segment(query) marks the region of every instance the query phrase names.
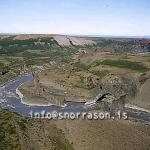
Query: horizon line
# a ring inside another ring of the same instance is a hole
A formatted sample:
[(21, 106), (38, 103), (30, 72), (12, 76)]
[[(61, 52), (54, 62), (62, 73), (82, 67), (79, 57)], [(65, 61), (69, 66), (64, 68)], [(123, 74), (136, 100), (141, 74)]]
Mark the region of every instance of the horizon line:
[(24, 35), (28, 34), (29, 36), (29, 34), (36, 35), (40, 34), (41, 35), (45, 35), (43, 34), (48, 35), (62, 35), (66, 36), (64, 35), (68, 36), (66, 35), (71, 36), (81, 36), (96, 37), (146, 37), (150, 38), (150, 35), (137, 35), (129, 34), (123, 35), (125, 34), (116, 35), (118, 34), (112, 35), (114, 34), (110, 35), (112, 34), (100, 34), (96, 33), (98, 34), (85, 33), (81, 34), (83, 33), (48, 33), (36, 32), (38, 33), (32, 32), (8, 32), (8, 33), (6, 32), (2, 33), (4, 32), (0, 32), (0, 35)]

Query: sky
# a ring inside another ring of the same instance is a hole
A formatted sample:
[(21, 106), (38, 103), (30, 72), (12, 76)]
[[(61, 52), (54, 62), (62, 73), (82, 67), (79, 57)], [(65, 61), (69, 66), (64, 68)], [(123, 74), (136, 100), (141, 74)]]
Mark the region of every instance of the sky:
[(0, 33), (26, 33), (61, 34), (67, 34), (90, 35), (112, 35), (116, 36), (120, 35), (129, 36), (141, 36), (150, 35), (150, 0), (0, 0)]

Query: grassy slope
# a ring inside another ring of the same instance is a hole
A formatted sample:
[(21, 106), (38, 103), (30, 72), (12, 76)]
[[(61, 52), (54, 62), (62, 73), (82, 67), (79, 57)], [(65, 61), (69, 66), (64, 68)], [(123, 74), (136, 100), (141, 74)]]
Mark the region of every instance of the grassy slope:
[(148, 150), (150, 147), (150, 126), (143, 125), (138, 123), (133, 123), (126, 121), (101, 121), (79, 120), (69, 121), (62, 120), (58, 121), (46, 120), (34, 120), (21, 117), (19, 115), (5, 111), (6, 110), (0, 110), (0, 127), (1, 125), (0, 132), (0, 149), (3, 150), (21, 150), (19, 149), (28, 150), (30, 149), (35, 150), (73, 150), (73, 146), (77, 150), (110, 150), (118, 149), (127, 150)]
[(127, 121), (116, 121), (92, 120), (75, 120), (71, 121), (59, 121), (58, 126), (59, 127), (64, 131), (67, 136), (67, 137), (74, 146), (76, 150), (127, 150), (149, 150), (150, 148), (150, 126), (147, 126), (137, 123), (130, 122), (126, 120)]
[[(8, 149), (15, 150), (22, 148), (23, 149), (40, 149), (44, 150), (51, 149), (55, 147), (56, 150), (65, 149), (71, 150), (73, 148), (66, 139), (62, 131), (63, 130), (67, 136), (67, 137), (73, 144), (77, 150), (92, 150), (90, 149), (97, 150), (98, 148), (107, 150), (120, 149), (147, 150), (150, 149), (149, 141), (150, 141), (149, 135), (150, 129), (144, 125), (132, 124), (127, 124), (116, 122), (91, 122), (87, 121), (79, 122), (81, 121), (73, 122), (57, 122), (59, 128), (63, 128), (60, 131), (53, 122), (49, 121), (32, 120), (20, 117), (18, 115), (1, 110), (0, 113), (0, 148), (6, 150)], [(10, 65), (3, 66), (2, 64), (3, 69), (7, 69), (9, 67), (12, 69), (16, 69), (17, 65), (24, 64), (30, 65), (35, 63), (35, 65), (40, 64), (46, 63), (52, 60), (66, 62), (70, 61), (71, 56), (76, 52), (78, 48), (74, 47), (73, 49), (67, 48), (62, 49), (56, 42), (51, 44), (56, 46), (48, 47), (38, 46), (34, 47), (32, 44), (33, 41), (19, 41), (18, 45), (17, 50), (15, 45), (11, 47), (7, 46), (13, 44), (8, 41), (3, 43), (5, 49), (1, 50), (1, 56), (6, 58)], [(132, 62), (126, 61), (122, 61), (106, 59), (107, 60), (102, 61), (100, 65), (109, 66), (112, 68), (115, 67), (119, 68), (135, 70), (140, 72), (147, 71), (147, 68)], [(88, 66), (87, 64), (83, 64), (77, 63), (74, 67), (78, 70), (83, 72), (87, 71), (92, 72), (91, 70), (93, 66)], [(94, 70), (93, 73), (99, 76), (103, 76), (107, 75), (107, 71), (101, 72)], [(110, 43), (98, 43), (102, 46), (108, 46)], [(30, 50), (38, 50), (39, 54), (35, 53)], [(20, 61), (13, 61), (16, 60), (16, 55)], [(25, 44), (28, 47), (24, 47)]]
[(0, 110), (0, 150), (30, 150), (28, 149), (37, 150), (64, 150), (73, 150), (73, 148), (66, 139), (62, 131), (54, 126), (56, 125), (51, 122), (47, 121), (34, 120), (27, 118), (22, 117), (14, 113), (10, 113), (10, 112), (4, 110)]

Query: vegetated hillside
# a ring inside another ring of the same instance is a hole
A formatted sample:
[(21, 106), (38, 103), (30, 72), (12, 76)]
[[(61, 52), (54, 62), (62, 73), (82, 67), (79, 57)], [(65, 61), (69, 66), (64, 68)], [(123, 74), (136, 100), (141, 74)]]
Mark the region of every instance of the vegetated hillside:
[[(87, 47), (93, 47), (98, 48), (94, 50), (96, 50), (116, 52), (126, 52), (130, 53), (145, 52), (150, 50), (149, 48), (149, 44), (141, 42), (144, 40), (135, 39), (107, 38), (95, 38), (83, 37), (79, 37), (63, 35), (56, 35), (32, 34), (24, 34), (26, 35), (0, 36), (0, 49), (2, 49), (6, 51), (11, 49), (14, 53), (18, 51), (13, 49), (20, 49), (20, 51), (24, 51), (26, 49), (47, 49), (57, 47), (68, 47), (77, 46), (89, 48)], [(28, 44), (28, 48), (27, 46)], [(7, 49), (6, 47), (7, 45)]]
[(33, 120), (29, 118), (23, 117), (14, 113), (11, 113), (7, 111), (3, 110), (0, 109), (0, 150), (49, 150), (74, 150), (72, 146), (65, 137), (65, 136), (61, 129), (58, 129), (54, 123), (50, 121), (38, 120)]
[(145, 52), (149, 50), (145, 47), (141, 46), (139, 41), (135, 39), (109, 39), (101, 38), (75, 37), (71, 36), (55, 35), (32, 35), (28, 34), (30, 35), (22, 35), (0, 36), (0, 64), (3, 64), (9, 66), (12, 68), (17, 65), (17, 67), (25, 65), (34, 65), (40, 64), (47, 63), (51, 61), (58, 61), (63, 63), (67, 63), (71, 61), (71, 59), (77, 59), (77, 56), (79, 56), (96, 53), (97, 52), (103, 52), (124, 53), (132, 53)]
[(101, 80), (106, 76), (112, 77), (120, 75), (125, 75), (129, 74), (133, 77), (141, 74), (150, 70), (149, 55), (141, 56), (135, 55), (142, 51), (145, 52), (146, 48), (141, 47), (139, 39), (124, 39), (102, 38), (74, 37), (70, 36), (54, 35), (15, 35), (13, 36), (2, 36), (0, 40), (0, 84), (6, 83), (6, 82), (15, 78), (19, 75), (24, 75), (24, 73), (28, 73), (32, 74), (38, 83), (26, 87), (22, 92), (28, 93), (28, 96), (36, 97), (36, 99), (32, 99), (37, 102), (37, 97), (40, 96), (44, 99), (46, 99), (46, 103), (48, 103), (50, 99), (49, 94), (50, 96), (51, 91), (63, 91), (63, 95), (60, 101), (72, 98), (77, 99), (92, 100), (96, 95), (100, 93), (102, 87), (101, 84)]
[(123, 121), (93, 120), (60, 120), (56, 121), (52, 120), (44, 120), (34, 119), (23, 117), (14, 113), (7, 112), (6, 110), (0, 110), (0, 149), (3, 150), (63, 150), (89, 150), (93, 149), (94, 150), (112, 150), (116, 149), (137, 150), (148, 150), (150, 147), (149, 143), (150, 139), (149, 131), (150, 133), (150, 127), (137, 123), (127, 121)]
[[(141, 73), (149, 71), (150, 66), (149, 60), (149, 56), (146, 57), (137, 55), (133, 56), (129, 55), (137, 51), (138, 53), (142, 48), (138, 40), (136, 39), (130, 39), (90, 38), (86, 37), (86, 38), (68, 36), (54, 35), (15, 35), (13, 36), (2, 37), (0, 41), (0, 69), (1, 77), (0, 84), (6, 83), (7, 81), (11, 80), (19, 75), (23, 75), (25, 73), (31, 73), (39, 81), (38, 86), (33, 86), (32, 91), (28, 86), (24, 92), (36, 97), (39, 95), (46, 97), (46, 101), (48, 104), (50, 98), (48, 96), (51, 90), (54, 91), (60, 90), (64, 91), (64, 96), (62, 96), (61, 100), (72, 98), (79, 99), (92, 99), (101, 91), (96, 89), (100, 86), (100, 82), (103, 77), (121, 74), (127, 74), (132, 73), (133, 75), (137, 73)], [(53, 85), (53, 89), (51, 89), (51, 85)]]
[(27, 35), (23, 35), (9, 36), (5, 36), (0, 38), (4, 40), (10, 38), (12, 38), (12, 40), (21, 40), (22, 42), (22, 40), (26, 41), (24, 40), (37, 39), (43, 39), (43, 38), (47, 39), (45, 38), (49, 39), (51, 38), (58, 42), (59, 45), (64, 46), (79, 45), (90, 45), (97, 44), (93, 41), (85, 38), (76, 37), (72, 36), (60, 35), (43, 35), (45, 34), (41, 35), (40, 34), (38, 35), (39, 34), (31, 35), (33, 34), (29, 34)]
[[(141, 47), (139, 41), (134, 39), (107, 39), (83, 38), (52, 35), (15, 35), (0, 38), (0, 84), (6, 83), (8, 81), (15, 78), (19, 75), (22, 75), (27, 72), (32, 73), (36, 82), (33, 84), (28, 83), (22, 87), (30, 98), (35, 96), (37, 101), (37, 96), (42, 96), (45, 98), (49, 93), (61, 91), (68, 94), (68, 97), (85, 98), (90, 97), (90, 100), (99, 93), (102, 89), (114, 95), (124, 92), (136, 98), (133, 103), (145, 108), (149, 108), (149, 101), (144, 96), (148, 94), (150, 90), (146, 90), (150, 82), (148, 73), (150, 66), (150, 55), (140, 56), (136, 55), (132, 56), (129, 54), (135, 54), (139, 52), (147, 52), (147, 49)], [(23, 117), (13, 113), (8, 112), (4, 110), (0, 110), (0, 149), (5, 150), (29, 149), (44, 150), (69, 150), (73, 149), (80, 150), (97, 150), (101, 149), (110, 150), (118, 149), (147, 150), (150, 148), (149, 142), (150, 138), (149, 134), (150, 130), (149, 126), (126, 121), (89, 121), (85, 120), (65, 121), (39, 120), (35, 120)], [(138, 86), (135, 81), (135, 80), (139, 82), (140, 93), (137, 94)]]
[(16, 36), (10, 36), (4, 37), (2, 36), (0, 40), (0, 56), (3, 57), (4, 61), (6, 64), (10, 62), (12, 58), (12, 56), (15, 57), (19, 57), (20, 64), (32, 65), (35, 64), (39, 63), (43, 64), (43, 62), (47, 63), (47, 62), (55, 60), (56, 61), (69, 62), (72, 57), (79, 49), (83, 47), (84, 48), (92, 47), (95, 43), (94, 41), (82, 38), (65, 36), (43, 35), (18, 35)]

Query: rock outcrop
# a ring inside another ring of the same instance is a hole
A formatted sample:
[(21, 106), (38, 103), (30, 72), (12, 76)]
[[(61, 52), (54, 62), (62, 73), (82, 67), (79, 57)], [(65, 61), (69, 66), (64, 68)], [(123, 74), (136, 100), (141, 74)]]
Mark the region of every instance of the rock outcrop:
[(116, 97), (119, 97), (126, 94), (128, 98), (129, 97), (133, 97), (137, 94), (138, 90), (138, 85), (136, 81), (133, 77), (125, 75), (118, 76), (114, 76), (110, 75), (111, 76), (107, 76), (102, 79), (101, 84), (100, 82), (101, 88), (103, 93), (110, 93)]
[(115, 112), (119, 110), (123, 110), (125, 103), (125, 101), (126, 95), (121, 95), (120, 97), (116, 97), (113, 95), (109, 93), (106, 93), (98, 96), (95, 104), (97, 105), (95, 106), (96, 108), (97, 109), (105, 111)]

